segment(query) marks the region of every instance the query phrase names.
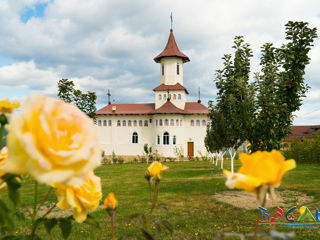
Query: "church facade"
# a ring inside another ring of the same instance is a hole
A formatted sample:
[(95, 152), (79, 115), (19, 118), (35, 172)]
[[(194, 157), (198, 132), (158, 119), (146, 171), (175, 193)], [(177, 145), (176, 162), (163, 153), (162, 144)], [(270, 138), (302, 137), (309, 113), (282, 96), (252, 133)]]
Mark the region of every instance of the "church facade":
[(181, 151), (185, 157), (189, 156), (191, 157), (206, 153), (206, 149), (204, 143), (208, 118), (208, 108), (201, 104), (200, 100), (197, 102), (187, 102), (188, 91), (183, 85), (183, 64), (191, 60), (179, 50), (174, 37), (172, 28), (170, 33), (166, 48), (153, 60), (160, 65), (160, 85), (154, 88), (155, 99), (154, 103), (136, 104), (109, 104), (96, 112), (97, 114), (97, 126), (99, 141), (106, 155), (111, 155), (113, 151), (117, 155), (135, 156), (134, 155), (143, 155), (145, 143), (152, 147), (153, 151), (157, 151), (162, 157), (176, 157), (177, 150)]

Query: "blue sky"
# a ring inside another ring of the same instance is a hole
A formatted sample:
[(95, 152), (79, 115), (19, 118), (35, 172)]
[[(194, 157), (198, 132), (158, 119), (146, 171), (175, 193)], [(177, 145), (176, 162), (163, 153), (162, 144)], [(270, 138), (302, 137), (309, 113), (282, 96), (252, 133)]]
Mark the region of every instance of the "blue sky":
[[(260, 47), (266, 42), (272, 42), (279, 47), (284, 41), (285, 24), (288, 20), (309, 22), (310, 27), (320, 27), (320, 3), (315, 0), (305, 1), (301, 0), (263, 1), (247, 0), (239, 1), (197, 0), (156, 1), (144, 0), (92, 0), (88, 1), (72, 0), (0, 0), (0, 98), (8, 98), (22, 101), (30, 92), (40, 92), (49, 96), (57, 96), (57, 81), (62, 78), (71, 78), (82, 91), (97, 91), (99, 108), (107, 104), (106, 94), (109, 88), (116, 103), (154, 102), (153, 88), (160, 84), (159, 66), (152, 59), (164, 49), (169, 35), (170, 21), (170, 13), (173, 12), (173, 25), (175, 38), (181, 51), (192, 60), (184, 65), (184, 85), (189, 91), (188, 101), (196, 101), (198, 88), (200, 86), (203, 103), (215, 98), (216, 90), (213, 80), (215, 71), (223, 66), (221, 58), (225, 53), (232, 53), (233, 38), (237, 35), (243, 35), (246, 42), (250, 44), (254, 52), (252, 63), (252, 73), (259, 71), (259, 61)], [(307, 68), (305, 78), (311, 88), (300, 111), (296, 113), (295, 124), (320, 124), (320, 82), (318, 77), (320, 73), (320, 44), (318, 38), (310, 54), (311, 62)]]

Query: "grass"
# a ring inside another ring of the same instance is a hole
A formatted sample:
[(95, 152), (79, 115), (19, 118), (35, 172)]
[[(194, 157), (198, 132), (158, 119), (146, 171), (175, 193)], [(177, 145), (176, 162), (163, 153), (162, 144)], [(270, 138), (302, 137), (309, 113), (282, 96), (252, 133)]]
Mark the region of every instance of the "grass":
[[(174, 238), (166, 230), (161, 233), (160, 239), (213, 239), (217, 232), (234, 232), (247, 233), (254, 232), (259, 213), (258, 209), (250, 210), (234, 207), (214, 199), (213, 195), (220, 191), (226, 191), (225, 182), (220, 169), (207, 162), (176, 162), (166, 163), (169, 167), (168, 171), (164, 173), (160, 186), (159, 204), (167, 204), (168, 212), (159, 207), (154, 213), (155, 218), (169, 221), (174, 226)], [(139, 229), (140, 225), (135, 221), (127, 222), (128, 216), (135, 213), (146, 213), (150, 207), (147, 182), (143, 177), (148, 164), (125, 164), (121, 165), (105, 165), (98, 168), (95, 173), (102, 178), (103, 194), (105, 198), (109, 192), (114, 192), (119, 203), (116, 215), (116, 231), (117, 237), (127, 234), (141, 237)], [(316, 164), (300, 164), (297, 168), (286, 174), (280, 187), (280, 191), (287, 189), (302, 192), (314, 196), (314, 201), (308, 205), (313, 214), (319, 205), (320, 199), (319, 178), (320, 166)], [(111, 239), (110, 220), (106, 212), (102, 209), (90, 214), (99, 221), (99, 228), (84, 224), (73, 223), (73, 232), (68, 239)], [(31, 207), (33, 202), (33, 194), (34, 180), (25, 178), (21, 192), (21, 197), (26, 204)], [(316, 239), (320, 233), (319, 229), (297, 229), (297, 239)], [(19, 221), (18, 232), (26, 232), (30, 220)], [(52, 230), (52, 239), (62, 239), (60, 231), (57, 227)], [(42, 225), (37, 234), (44, 239), (48, 239)], [(47, 186), (40, 186), (39, 191), (42, 196), (46, 193)], [(50, 194), (48, 201), (52, 203), (56, 201), (55, 194)], [(230, 169), (229, 161), (225, 161), (225, 168)], [(293, 231), (289, 229), (277, 229), (281, 231)], [(240, 163), (236, 160), (236, 170)], [(271, 213), (275, 213), (275, 209), (270, 209)]]

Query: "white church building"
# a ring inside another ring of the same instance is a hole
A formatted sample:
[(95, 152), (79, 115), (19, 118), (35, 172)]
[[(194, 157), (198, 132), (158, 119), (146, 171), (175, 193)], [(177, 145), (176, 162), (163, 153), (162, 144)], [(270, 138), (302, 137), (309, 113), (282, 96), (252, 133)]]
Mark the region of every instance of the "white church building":
[(111, 104), (110, 100), (108, 105), (97, 111), (97, 125), (99, 141), (106, 155), (111, 155), (113, 151), (117, 155), (130, 156), (143, 154), (143, 150), (145, 143), (152, 147), (153, 151), (157, 151), (162, 157), (176, 157), (175, 152), (175, 148), (182, 150), (184, 156), (198, 156), (207, 152), (204, 143), (208, 118), (208, 108), (200, 103), (202, 101), (194, 102), (187, 102), (188, 91), (183, 84), (183, 73), (184, 63), (189, 62), (189, 58), (179, 50), (174, 37), (172, 28), (170, 33), (166, 48), (153, 60), (160, 65), (160, 85), (154, 88), (155, 99), (154, 103), (132, 104)]

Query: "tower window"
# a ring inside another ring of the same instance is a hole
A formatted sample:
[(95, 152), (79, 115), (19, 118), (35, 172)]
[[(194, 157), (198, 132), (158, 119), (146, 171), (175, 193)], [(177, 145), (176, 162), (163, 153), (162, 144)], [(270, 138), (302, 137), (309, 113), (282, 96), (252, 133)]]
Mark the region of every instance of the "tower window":
[(179, 63), (177, 63), (177, 75), (179, 75), (180, 71), (179, 67)]
[(206, 126), (206, 120), (202, 120), (202, 126)]
[(101, 126), (102, 124), (101, 120), (98, 120), (98, 126)]
[(143, 125), (143, 121), (141, 120), (139, 120), (139, 126), (142, 127)]
[(170, 126), (174, 126), (174, 119), (171, 119), (170, 122)]
[(163, 125), (168, 126), (169, 126), (169, 120), (167, 119), (165, 119), (165, 124)]
[(123, 120), (122, 122), (122, 126), (126, 126), (126, 120)]
[(200, 120), (196, 120), (196, 126), (200, 126)]
[(160, 137), (161, 136), (157, 135), (157, 144), (160, 145)]
[(173, 94), (173, 100), (176, 100), (176, 94)]
[(164, 64), (162, 62), (161, 67), (162, 77), (164, 74)]
[(176, 136), (173, 136), (173, 145), (176, 145)]
[(162, 126), (163, 126), (163, 120), (161, 118), (159, 121), (159, 125)]
[(162, 99), (166, 100), (166, 94), (164, 94), (164, 98)]
[(160, 93), (158, 97), (160, 101), (162, 98), (161, 99), (161, 95)]
[(158, 120), (156, 120), (156, 126), (158, 126)]
[(166, 131), (163, 135), (163, 144), (165, 145), (169, 145), (169, 133), (167, 132)]
[(109, 120), (108, 123), (109, 126), (112, 126), (112, 120)]
[(103, 120), (103, 126), (107, 126), (107, 120)]
[(133, 123), (133, 124), (136, 128), (137, 125), (137, 122), (138, 121), (134, 120)]
[(131, 127), (132, 125), (132, 123), (130, 119), (128, 122), (128, 126)]
[(194, 120), (191, 120), (190, 123), (191, 126), (194, 126)]
[(146, 119), (144, 122), (144, 127), (148, 127), (148, 121)]
[(117, 122), (117, 126), (120, 127), (121, 125), (121, 121), (119, 119)]
[(178, 100), (181, 100), (181, 94), (178, 94)]
[(176, 119), (176, 126), (179, 126), (179, 119)]
[(137, 132), (134, 132), (132, 135), (132, 143), (134, 144), (138, 144), (138, 136)]

